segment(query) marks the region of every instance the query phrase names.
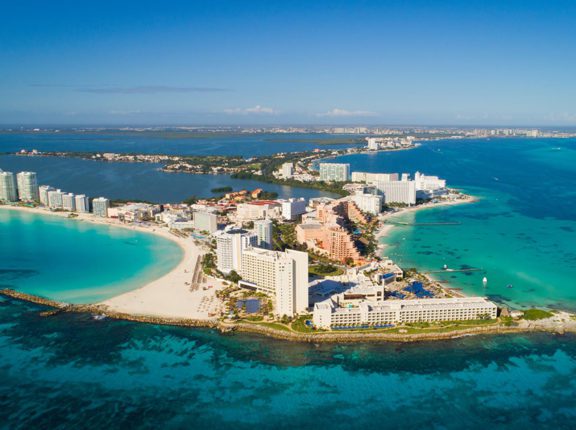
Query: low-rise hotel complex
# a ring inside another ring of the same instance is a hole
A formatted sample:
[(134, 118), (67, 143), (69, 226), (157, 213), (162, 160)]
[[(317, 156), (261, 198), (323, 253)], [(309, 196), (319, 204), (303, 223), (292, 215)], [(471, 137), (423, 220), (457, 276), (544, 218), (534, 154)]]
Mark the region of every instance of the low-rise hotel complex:
[(362, 325), (378, 326), (383, 325), (394, 325), (406, 323), (490, 319), (497, 318), (497, 306), (485, 298), (479, 297), (467, 297), (465, 298), (400, 300), (391, 300), (375, 302), (365, 301), (354, 307), (341, 307), (331, 300), (318, 303), (314, 305), (313, 319), (314, 325), (319, 328), (328, 329), (336, 327), (352, 327)]

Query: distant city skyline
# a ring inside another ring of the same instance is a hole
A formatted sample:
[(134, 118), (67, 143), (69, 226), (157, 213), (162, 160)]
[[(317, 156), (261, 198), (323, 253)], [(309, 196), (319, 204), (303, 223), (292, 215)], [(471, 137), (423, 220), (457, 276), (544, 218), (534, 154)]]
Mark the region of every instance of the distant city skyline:
[(535, 126), (576, 126), (576, 86), (572, 85), (576, 69), (576, 58), (572, 53), (576, 37), (576, 2), (564, 0), (486, 1), (480, 5), (462, 1), (326, 1), (308, 2), (252, 1), (248, 2), (218, 0), (186, 2), (170, 1), (159, 4), (153, 1), (81, 4), (72, 1), (11, 3), (3, 6), (0, 29), (0, 125), (289, 125), (293, 124), (322, 125)]

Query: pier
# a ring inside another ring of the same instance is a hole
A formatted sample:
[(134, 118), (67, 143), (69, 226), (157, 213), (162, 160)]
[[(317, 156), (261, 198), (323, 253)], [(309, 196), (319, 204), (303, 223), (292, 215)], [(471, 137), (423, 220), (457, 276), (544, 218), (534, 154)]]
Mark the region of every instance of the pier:
[(440, 226), (457, 225), (461, 225), (461, 222), (424, 222), (420, 223), (416, 222), (415, 223), (396, 221), (386, 221), (387, 224), (395, 225), (400, 226)]
[(457, 269), (453, 269), (447, 268), (449, 269), (444, 269), (440, 270), (423, 272), (425, 274), (433, 274), (442, 273), (467, 272), (483, 272), (484, 270), (485, 269), (475, 268)]

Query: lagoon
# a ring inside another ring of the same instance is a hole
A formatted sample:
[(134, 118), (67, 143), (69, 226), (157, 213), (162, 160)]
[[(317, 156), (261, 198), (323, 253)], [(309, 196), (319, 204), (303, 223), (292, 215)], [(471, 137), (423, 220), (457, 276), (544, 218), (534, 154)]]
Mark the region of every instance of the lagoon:
[(12, 289), (57, 300), (74, 303), (91, 303), (101, 301), (140, 287), (166, 274), (178, 264), (184, 255), (179, 245), (170, 240), (150, 234), (117, 227), (91, 224), (87, 222), (0, 208), (0, 287)]
[(103, 162), (73, 158), (39, 157), (27, 157), (11, 155), (0, 156), (0, 169), (16, 172), (23, 171), (37, 171), (39, 183), (53, 186), (77, 194), (86, 194), (91, 197), (104, 196), (111, 199), (137, 199), (160, 203), (178, 203), (191, 196), (202, 197), (214, 197), (218, 195), (210, 191), (215, 188), (229, 186), (236, 190), (261, 188), (267, 191), (278, 193), (279, 198), (302, 197), (335, 196), (333, 194), (314, 189), (293, 187), (250, 180), (232, 178), (228, 175), (200, 175), (184, 173), (169, 173), (160, 171), (161, 165), (152, 163), (119, 163)]

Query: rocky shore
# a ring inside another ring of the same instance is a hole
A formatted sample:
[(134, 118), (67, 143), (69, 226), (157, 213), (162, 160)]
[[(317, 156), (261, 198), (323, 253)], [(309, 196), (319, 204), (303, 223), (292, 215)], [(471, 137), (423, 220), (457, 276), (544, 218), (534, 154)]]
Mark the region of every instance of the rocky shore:
[(546, 332), (554, 334), (576, 333), (576, 321), (573, 314), (558, 311), (553, 318), (537, 321), (520, 321), (511, 326), (498, 323), (485, 326), (468, 327), (449, 331), (442, 331), (426, 333), (393, 333), (364, 331), (360, 332), (329, 332), (303, 333), (243, 322), (213, 320), (199, 320), (184, 318), (172, 318), (144, 315), (129, 314), (110, 310), (104, 305), (83, 304), (79, 305), (64, 303), (8, 289), (2, 289), (0, 294), (9, 298), (34, 303), (52, 309), (41, 314), (49, 316), (65, 312), (86, 313), (104, 316), (113, 319), (142, 323), (187, 327), (216, 329), (223, 333), (251, 333), (287, 341), (313, 343), (389, 342), (417, 342), (454, 339), (467, 336), (482, 335), (494, 335), (536, 332)]

